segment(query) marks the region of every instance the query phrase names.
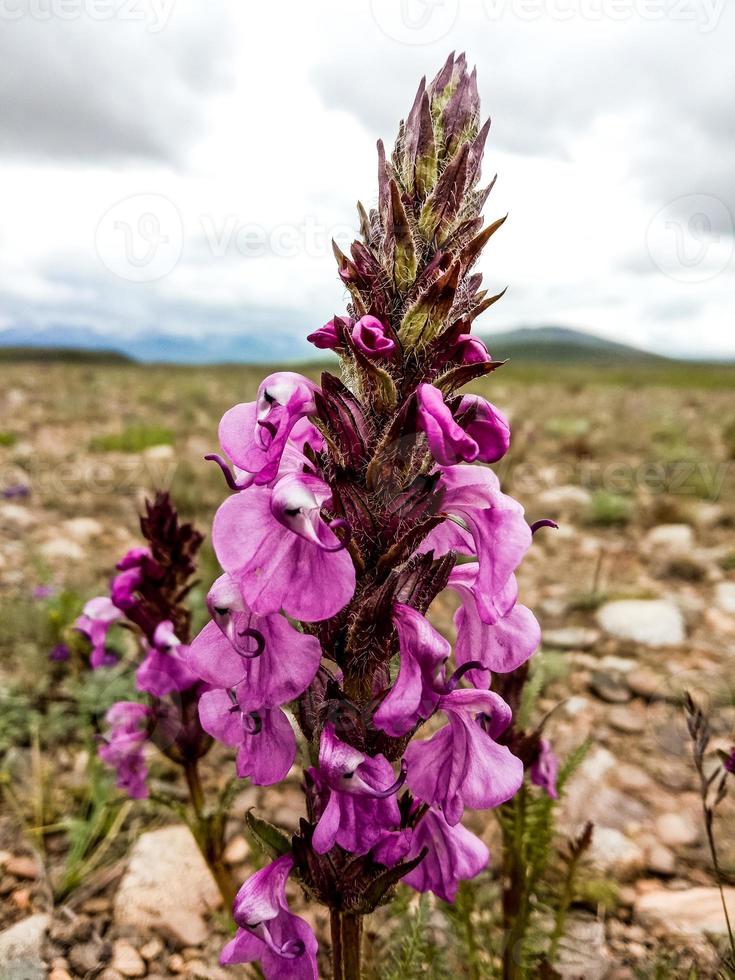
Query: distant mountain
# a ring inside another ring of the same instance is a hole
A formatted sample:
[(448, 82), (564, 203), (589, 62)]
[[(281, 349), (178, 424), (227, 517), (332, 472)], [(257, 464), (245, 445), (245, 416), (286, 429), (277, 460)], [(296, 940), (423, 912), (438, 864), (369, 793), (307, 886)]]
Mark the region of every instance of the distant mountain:
[(7, 360), (4, 349), (27, 350), (30, 357), (34, 352), (45, 359), (48, 353), (64, 351), (84, 351), (103, 352), (136, 361), (190, 364), (240, 363), (263, 363), (304, 361), (314, 356), (314, 349), (304, 340), (295, 340), (291, 335), (273, 330), (260, 331), (256, 334), (215, 334), (198, 337), (160, 332), (152, 332), (111, 337), (90, 329), (60, 324), (51, 328), (33, 329), (20, 327), (0, 330), (0, 359)]
[(668, 359), (641, 349), (576, 330), (559, 326), (543, 326), (539, 327), (524, 327), (483, 337), (494, 359), (510, 358), (517, 361), (574, 362), (596, 363), (645, 362), (664, 362)]
[[(158, 332), (111, 337), (89, 329), (62, 325), (40, 330), (20, 328), (0, 330), (0, 360), (38, 357), (60, 359), (101, 358), (147, 362), (193, 364), (237, 363), (286, 364), (319, 359), (319, 353), (304, 340), (272, 328), (259, 330), (253, 334), (216, 334), (198, 337)], [(669, 359), (627, 345), (561, 326), (526, 327), (483, 336), (493, 357), (497, 359), (510, 358), (517, 362), (578, 363), (597, 365), (628, 363), (666, 363)]]
[(103, 349), (97, 350), (69, 347), (9, 346), (0, 345), (0, 363), (16, 363), (42, 360), (46, 362), (55, 362), (98, 365), (103, 364), (131, 365), (137, 363), (130, 357), (121, 353)]

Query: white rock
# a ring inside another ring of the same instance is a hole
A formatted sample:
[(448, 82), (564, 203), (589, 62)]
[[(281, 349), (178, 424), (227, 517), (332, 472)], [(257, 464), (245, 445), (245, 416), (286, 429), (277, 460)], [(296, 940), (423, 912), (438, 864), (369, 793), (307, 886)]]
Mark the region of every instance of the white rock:
[(735, 582), (724, 581), (717, 584), (715, 591), (715, 603), (718, 609), (726, 613), (735, 614)]
[(83, 543), (101, 535), (104, 530), (100, 522), (93, 518), (85, 517), (76, 517), (63, 522), (62, 528), (67, 535), (74, 540)]
[(84, 559), (85, 555), (84, 549), (73, 539), (59, 537), (50, 539), (43, 543), (39, 549), (44, 558), (51, 562), (58, 561), (79, 561)]
[(644, 851), (632, 840), (619, 830), (609, 827), (595, 826), (588, 856), (592, 863), (604, 872), (614, 872), (619, 876), (627, 876), (641, 870), (646, 864)]
[(570, 916), (567, 920), (565, 934), (560, 943), (558, 961), (554, 965), (563, 980), (604, 980), (610, 972), (612, 963), (605, 940), (605, 928), (602, 922), (588, 918)]
[(725, 515), (723, 508), (718, 504), (707, 502), (700, 502), (694, 508), (692, 514), (692, 519), (695, 525), (701, 529), (710, 529), (717, 526), (722, 520)]
[(674, 646), (683, 644), (686, 638), (683, 618), (680, 610), (675, 604), (666, 600), (619, 600), (607, 604), (598, 609), (597, 621), (604, 631), (620, 639), (627, 640), (654, 647)]
[(581, 487), (574, 485), (563, 485), (547, 489), (539, 495), (538, 502), (539, 508), (544, 511), (545, 516), (556, 517), (563, 515), (578, 516), (587, 513), (591, 506), (592, 497), (590, 492)]
[(654, 873), (663, 876), (668, 877), (673, 876), (676, 870), (676, 858), (673, 852), (668, 848), (661, 844), (653, 844), (647, 848), (647, 868)]
[(572, 696), (561, 703), (563, 712), (571, 718), (584, 714), (589, 708), (590, 704), (590, 700), (582, 696)]
[(31, 511), (19, 504), (11, 503), (5, 503), (0, 508), (0, 528), (13, 528), (17, 530), (26, 530), (37, 522), (35, 516)]
[(602, 781), (611, 770), (615, 769), (618, 763), (616, 757), (609, 751), (602, 747), (595, 747), (587, 756), (578, 770), (576, 775), (582, 780), (592, 782), (597, 782)]
[(0, 933), (0, 967), (8, 972), (0, 972), (0, 977), (17, 978), (24, 980), (43, 980), (46, 976), (46, 971), (42, 957), (42, 944), (51, 919), (48, 914), (36, 914), (21, 921)]
[(162, 444), (153, 446), (144, 449), (143, 456), (146, 461), (159, 462), (166, 462), (174, 459), (175, 455), (175, 451), (174, 447), (168, 444)]
[(142, 933), (155, 930), (183, 945), (196, 946), (205, 941), (210, 932), (203, 916), (222, 903), (220, 894), (209, 870), (188, 828), (181, 826), (170, 826), (143, 834), (137, 841), (132, 852), (128, 868), (115, 898), (114, 914), (117, 923), (132, 926)]
[(664, 844), (673, 848), (694, 845), (700, 838), (700, 832), (698, 824), (688, 817), (680, 813), (672, 812), (662, 814), (655, 820), (655, 830), (657, 835)]
[(645, 553), (665, 552), (667, 556), (689, 554), (694, 546), (694, 537), (692, 529), (688, 524), (668, 524), (654, 527), (645, 537), (643, 542)]
[[(693, 936), (709, 933), (718, 934), (726, 934), (726, 921), (718, 888), (697, 887), (680, 891), (671, 891), (660, 889), (645, 893), (637, 898), (634, 906), (635, 916), (642, 924), (659, 924), (671, 931)], [(735, 917), (735, 888), (724, 888), (725, 899), (731, 918)]]
[(627, 674), (637, 667), (637, 661), (630, 658), (621, 657), (613, 655), (607, 655), (598, 662), (599, 669), (603, 670), (607, 670), (619, 673)]
[(543, 643), (550, 648), (585, 650), (589, 649), (597, 643), (600, 637), (600, 632), (592, 628), (571, 626), (564, 628), (548, 630), (543, 631)]

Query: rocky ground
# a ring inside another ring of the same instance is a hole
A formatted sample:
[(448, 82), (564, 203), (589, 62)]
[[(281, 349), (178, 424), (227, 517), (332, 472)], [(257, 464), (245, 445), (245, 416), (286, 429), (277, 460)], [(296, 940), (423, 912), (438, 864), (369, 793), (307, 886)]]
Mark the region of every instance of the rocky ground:
[[(735, 411), (730, 390), (666, 386), (664, 377), (617, 385), (572, 372), (532, 383), (507, 371), (489, 384), (489, 397), (510, 414), (515, 434), (513, 450), (499, 470), (507, 488), (526, 506), (529, 518), (554, 517), (561, 528), (540, 531), (520, 574), (521, 595), (538, 614), (544, 632), (542, 713), (554, 709), (548, 730), (560, 756), (589, 738), (593, 746), (571, 784), (561, 815), (562, 831), (571, 834), (588, 819), (596, 824), (589, 871), (610, 886), (608, 898), (575, 909), (561, 969), (566, 980), (682, 976), (693, 962), (703, 978), (716, 975), (710, 938), (725, 929), (706, 847), (701, 809), (681, 704), (683, 691), (690, 690), (711, 715), (714, 748), (729, 749), (735, 735), (734, 655), (735, 651)], [(0, 979), (5, 980), (225, 976), (216, 960), (228, 927), (216, 891), (188, 832), (148, 804), (127, 810), (110, 845), (78, 883), (60, 890), (60, 874), (70, 865), (68, 816), (89, 805), (84, 788), (90, 743), (48, 695), (45, 592), (67, 589), (85, 598), (101, 590), (117, 555), (136, 542), (136, 512), (144, 495), (160, 484), (171, 488), (184, 513), (206, 529), (224, 488), (201, 457), (215, 446), (216, 422), (224, 409), (253, 395), (258, 373), (249, 369), (186, 370), (3, 365), (0, 408), (0, 692), (7, 720), (27, 693), (45, 692), (34, 725), (0, 724)], [(241, 817), (249, 806), (288, 828), (302, 812), (297, 781), (277, 789), (244, 788), (238, 799), (227, 857), (238, 879), (253, 864)], [(735, 792), (717, 811), (722, 866), (735, 882)], [(495, 843), (493, 817), (476, 815), (473, 829)], [(451, 635), (450, 601), (434, 610), (437, 625)], [(321, 910), (304, 911), (323, 934), (326, 923)], [(215, 566), (208, 555), (201, 577), (211, 581)]]

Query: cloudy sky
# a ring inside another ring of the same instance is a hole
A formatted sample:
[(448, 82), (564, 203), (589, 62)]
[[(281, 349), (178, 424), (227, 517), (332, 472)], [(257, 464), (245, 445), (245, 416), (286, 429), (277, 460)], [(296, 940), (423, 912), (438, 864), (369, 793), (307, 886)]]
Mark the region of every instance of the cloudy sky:
[(60, 343), (79, 329), (95, 331), (110, 340), (156, 332), (193, 336), (240, 334), (277, 355), (303, 353), (303, 335), (345, 307), (328, 241), (348, 241), (354, 230), (355, 201), (375, 202), (375, 140), (392, 139), (422, 74), (433, 74), (451, 49), (466, 50), (470, 63), (477, 63), (484, 110), (493, 120), (484, 170), (500, 175), (486, 213), (511, 217), (489, 246), (482, 268), (493, 291), (509, 286), (507, 296), (484, 319), (485, 332), (523, 325), (562, 324), (674, 355), (735, 356), (733, 304), (735, 208), (735, 5), (729, 0), (380, 0), (320, 1), (166, 0), (0, 0), (0, 330), (54, 330)]

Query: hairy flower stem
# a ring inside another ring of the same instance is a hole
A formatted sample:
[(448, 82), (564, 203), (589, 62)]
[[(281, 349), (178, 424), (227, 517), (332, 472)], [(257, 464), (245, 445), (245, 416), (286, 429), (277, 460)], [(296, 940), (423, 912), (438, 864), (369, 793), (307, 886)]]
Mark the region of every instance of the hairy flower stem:
[(360, 980), (361, 974), (362, 936), (362, 916), (339, 911), (332, 909), (330, 917), (332, 943), (333, 971), (334, 980)]
[(224, 821), (215, 821), (206, 813), (206, 805), (197, 759), (186, 761), (183, 767), (188, 789), (191, 806), (194, 818), (195, 839), (220, 891), (225, 909), (230, 909), (233, 904), (236, 892), (233, 880), (223, 858), (224, 848)]
[(522, 961), (522, 948), (527, 927), (528, 913), (528, 898), (527, 867), (524, 843), (525, 831), (526, 788), (525, 783), (520, 789), (515, 799), (509, 805), (513, 810), (513, 825), (509, 834), (504, 833), (503, 858), (503, 872), (504, 884), (502, 900), (504, 928), (506, 939), (503, 951), (502, 980), (523, 980)]
[(551, 964), (555, 962), (558, 952), (559, 943), (563, 935), (568, 912), (574, 893), (574, 884), (579, 863), (583, 852), (579, 851), (571, 856), (567, 865), (563, 888), (555, 916), (554, 926), (550, 941), (548, 959)]

